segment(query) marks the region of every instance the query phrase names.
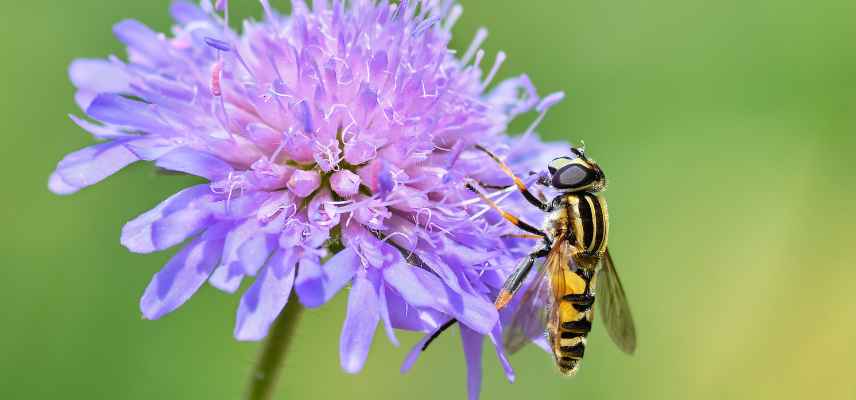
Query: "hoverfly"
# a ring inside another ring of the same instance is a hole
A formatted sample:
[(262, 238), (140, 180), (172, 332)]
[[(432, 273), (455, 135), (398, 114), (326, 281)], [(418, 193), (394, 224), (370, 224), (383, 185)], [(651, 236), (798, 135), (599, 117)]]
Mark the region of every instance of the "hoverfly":
[[(541, 242), (515, 269), (505, 282), (495, 301), (497, 309), (505, 308), (516, 295), (539, 258), (545, 259), (521, 299), (505, 336), (506, 347), (512, 353), (545, 331), (558, 368), (565, 375), (574, 375), (578, 370), (586, 349), (586, 338), (592, 327), (596, 288), (599, 294), (599, 311), (610, 338), (623, 351), (632, 355), (636, 346), (636, 332), (626, 297), (607, 247), (609, 221), (606, 200), (598, 193), (606, 189), (606, 178), (598, 164), (587, 157), (582, 149), (572, 147), (570, 155), (553, 159), (548, 166), (549, 175), (537, 180), (540, 185), (551, 187), (561, 193), (548, 203), (536, 197), (502, 160), (484, 147), (476, 145), (478, 149), (488, 154), (513, 181), (526, 200), (547, 214), (542, 230), (503, 210), (471, 184), (466, 185), (488, 205), (496, 210), (507, 220), (527, 233), (519, 236), (537, 239)], [(433, 339), (456, 321), (450, 319), (423, 345), (423, 351)]]

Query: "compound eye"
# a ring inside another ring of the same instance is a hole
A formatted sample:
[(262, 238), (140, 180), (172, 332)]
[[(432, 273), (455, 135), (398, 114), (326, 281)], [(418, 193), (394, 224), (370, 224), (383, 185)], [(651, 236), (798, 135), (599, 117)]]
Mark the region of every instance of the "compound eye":
[(568, 157), (559, 157), (552, 160), (548, 165), (548, 169), (551, 175), (553, 175), (559, 170), (571, 164), (574, 158)]
[(580, 188), (586, 186), (591, 183), (594, 177), (590, 169), (578, 164), (574, 164), (565, 167), (557, 172), (553, 177), (553, 186), (560, 188)]

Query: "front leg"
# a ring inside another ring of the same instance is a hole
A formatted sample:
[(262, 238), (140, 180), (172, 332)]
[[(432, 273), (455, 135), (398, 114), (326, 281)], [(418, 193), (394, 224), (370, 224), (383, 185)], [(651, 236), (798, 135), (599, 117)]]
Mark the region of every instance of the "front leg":
[(550, 205), (544, 202), (543, 202), (530, 192), (523, 181), (518, 177), (514, 173), (509, 166), (491, 151), (480, 145), (474, 145), (475, 148), (485, 153), (496, 162), (502, 171), (512, 179), (515, 185), (527, 201), (534, 206), (544, 211), (549, 211)]
[(505, 219), (519, 228), (531, 234), (541, 236), (539, 237), (547, 238), (547, 234), (533, 225), (522, 220), (516, 216), (504, 210), (492, 200), (475, 187), (472, 182), (467, 182), (466, 188), (476, 194), (486, 205), (495, 210)]

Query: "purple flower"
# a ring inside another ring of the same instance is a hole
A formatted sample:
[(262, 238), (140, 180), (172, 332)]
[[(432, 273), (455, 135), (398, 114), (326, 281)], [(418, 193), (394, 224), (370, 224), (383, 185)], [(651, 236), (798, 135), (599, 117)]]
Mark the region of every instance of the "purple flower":
[[(520, 113), (536, 110), (542, 114), (560, 98), (555, 94), (540, 101), (528, 78), (521, 75), (488, 88), (505, 56), (502, 52), (485, 75), (482, 70), (484, 30), (460, 57), (448, 49), (450, 30), (462, 9), (451, 1), (402, 2), (396, 6), (385, 1), (315, 1), (312, 8), (295, 0), (291, 16), (279, 15), (263, 0), (266, 17), (262, 22), (245, 21), (242, 34), (231, 30), (218, 14), (226, 5), (203, 0), (200, 7), (179, 1), (170, 8), (177, 23), (170, 38), (134, 20), (120, 22), (114, 28), (115, 36), (127, 46), (128, 58), (80, 59), (70, 65), (70, 78), (77, 88), (75, 99), (88, 118), (70, 118), (102, 142), (65, 156), (49, 179), (49, 188), (57, 194), (70, 194), (102, 180), (135, 161), (149, 161), (163, 169), (199, 176), (209, 182), (184, 189), (125, 225), (120, 242), (132, 252), (149, 253), (187, 243), (150, 282), (139, 304), (146, 319), (157, 319), (181, 306), (206, 282), (226, 292), (235, 292), (244, 278), (253, 277), (253, 283), (240, 299), (234, 334), (238, 340), (261, 340), (294, 291), (304, 307), (319, 307), (349, 284), (348, 305), (340, 342), (341, 367), (350, 373), (361, 370), (379, 324), (396, 346), (395, 329), (430, 332), (450, 318), (458, 318), (469, 371), (470, 399), (479, 393), (481, 341), (488, 335), (510, 379), (513, 375), (502, 346), (500, 317), (491, 302), (507, 274), (530, 244), (502, 236), (514, 231), (464, 188), (471, 179), (489, 186), (511, 183), (488, 157), (472, 148), (476, 142), (502, 153), (519, 173), (540, 169), (555, 151), (528, 133), (518, 140), (504, 135), (508, 122)], [(493, 193), (511, 211), (527, 210), (512, 189)]]

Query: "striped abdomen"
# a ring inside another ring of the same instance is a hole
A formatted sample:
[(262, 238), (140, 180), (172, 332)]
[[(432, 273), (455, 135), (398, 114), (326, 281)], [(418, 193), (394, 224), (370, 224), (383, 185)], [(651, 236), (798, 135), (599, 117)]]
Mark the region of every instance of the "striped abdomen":
[(591, 329), (593, 317), (592, 309), (595, 299), (592, 278), (594, 270), (578, 268), (574, 271), (565, 271), (565, 290), (558, 303), (554, 323), (554, 329), (548, 329), (551, 334), (550, 340), (559, 370), (566, 375), (571, 375), (575, 374), (584, 355), (586, 347), (586, 337)]

